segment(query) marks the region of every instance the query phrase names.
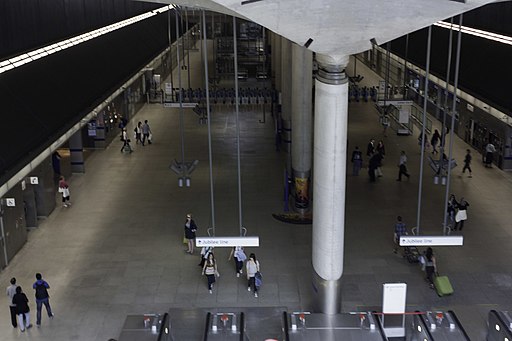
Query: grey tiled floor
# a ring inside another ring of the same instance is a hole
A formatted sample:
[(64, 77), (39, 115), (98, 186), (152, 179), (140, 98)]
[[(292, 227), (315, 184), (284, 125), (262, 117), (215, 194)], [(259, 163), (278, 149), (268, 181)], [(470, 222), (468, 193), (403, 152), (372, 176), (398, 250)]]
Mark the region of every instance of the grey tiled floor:
[[(228, 250), (216, 250), (221, 275), (212, 296), (208, 294), (205, 280), (200, 273), (197, 255), (187, 255), (181, 242), (184, 217), (187, 212), (193, 212), (203, 235), (210, 223), (207, 126), (198, 124), (196, 115), (189, 110), (185, 111), (185, 160), (197, 159), (201, 162), (193, 174), (191, 188), (178, 188), (176, 175), (168, 169), (171, 159), (180, 157), (179, 130), (179, 112), (175, 109), (164, 109), (158, 105), (146, 105), (134, 121), (148, 119), (154, 132), (155, 143), (146, 147), (136, 146), (133, 154), (120, 154), (117, 140), (105, 150), (94, 152), (88, 160), (85, 175), (73, 175), (70, 181), (73, 197), (73, 208), (58, 208), (35, 230), (30, 232), (28, 243), (0, 275), (0, 284), (6, 287), (10, 277), (15, 276), (28, 293), (34, 318), (35, 312), (31, 283), (36, 272), (41, 272), (51, 285), (51, 303), (56, 316), (51, 322), (44, 316), (42, 327), (22, 334), (10, 326), (6, 297), (0, 298), (0, 340), (104, 340), (118, 336), (126, 315), (148, 312), (166, 312), (169, 308), (220, 307), (269, 307), (282, 306), (295, 310), (311, 308), (311, 225), (289, 225), (273, 220), (271, 214), (282, 210), (282, 182), (285, 154), (275, 152), (272, 119), (261, 125), (256, 108), (241, 110), (241, 158), (243, 222), (250, 234), (260, 236), (261, 246), (256, 251), (266, 281), (258, 299), (247, 293), (244, 279), (235, 277), (232, 262), (227, 262)], [(474, 154), (474, 178), (460, 177), (460, 166), (454, 170), (453, 193), (469, 200), (469, 219), (464, 230), (465, 247), (436, 248), (440, 272), (450, 276), (456, 292), (452, 297), (439, 298), (427, 286), (418, 266), (409, 264), (392, 252), (392, 227), (397, 214), (403, 215), (408, 226), (414, 225), (416, 215), (419, 157), (416, 137), (398, 137), (391, 134), (385, 140), (387, 151), (382, 178), (375, 184), (370, 184), (365, 173), (358, 177), (347, 175), (347, 208), (343, 289), (343, 311), (377, 308), (381, 303), (381, 285), (385, 282), (404, 281), (408, 283), (408, 309), (451, 309), (456, 312), (473, 340), (484, 340), (486, 312), (490, 309), (512, 309), (511, 247), (510, 198), (512, 191), (512, 176), (495, 168), (485, 169)], [(230, 107), (218, 107), (212, 114), (214, 199), (217, 235), (238, 235), (238, 210), (236, 164), (235, 119)], [(364, 148), (371, 137), (381, 139), (381, 130), (372, 104), (355, 103), (350, 105), (349, 120), (350, 152), (356, 144)], [(422, 214), (422, 234), (439, 234), (443, 211), (444, 187), (433, 185), (430, 172), (426, 168)], [(398, 156), (401, 149), (409, 152), (411, 181), (395, 182)], [(458, 138), (455, 143), (455, 157), (460, 161), (466, 147)]]

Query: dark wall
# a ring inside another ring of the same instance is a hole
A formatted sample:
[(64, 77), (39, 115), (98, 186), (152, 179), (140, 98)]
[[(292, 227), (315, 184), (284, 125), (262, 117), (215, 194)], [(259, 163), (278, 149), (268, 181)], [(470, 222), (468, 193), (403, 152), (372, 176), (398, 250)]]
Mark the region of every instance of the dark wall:
[(510, 36), (512, 35), (512, 25), (510, 25), (510, 20), (512, 17), (512, 2), (508, 1), (490, 4), (463, 14), (463, 25), (483, 30)]
[(155, 4), (141, 1), (123, 0), (1, 0), (0, 5), (0, 60), (16, 55), (20, 53), (93, 30), (164, 6), (160, 4)]
[(0, 137), (0, 183), (3, 183), (19, 169), (19, 165), (32, 159), (106, 98), (168, 46), (167, 22), (167, 12), (160, 14), (76, 46), (51, 55), (7, 72), (0, 74), (0, 112), (4, 129)]
[[(512, 116), (512, 97), (509, 90), (511, 70), (512, 46), (464, 34), (462, 36), (459, 78), (459, 88), (504, 112)], [(449, 30), (433, 26), (432, 31), (432, 38), (430, 67), (431, 73), (443, 79), (447, 78), (446, 73), (448, 52)], [(410, 34), (407, 52), (407, 60), (425, 69), (425, 63), (428, 29), (423, 29)], [(391, 42), (391, 48), (392, 52), (404, 58), (406, 54), (406, 40), (405, 36)], [(455, 68), (456, 44), (457, 34), (453, 34), (453, 39), (450, 83), (453, 84)]]

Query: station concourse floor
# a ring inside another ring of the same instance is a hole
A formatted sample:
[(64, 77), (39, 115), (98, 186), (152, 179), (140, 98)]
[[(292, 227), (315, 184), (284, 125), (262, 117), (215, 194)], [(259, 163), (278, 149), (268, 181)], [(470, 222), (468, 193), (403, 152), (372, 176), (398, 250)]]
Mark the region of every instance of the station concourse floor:
[[(257, 299), (246, 291), (246, 279), (236, 277), (232, 261), (227, 261), (229, 250), (217, 248), (215, 252), (220, 274), (212, 295), (207, 292), (206, 280), (198, 267), (199, 253), (188, 255), (182, 242), (185, 213), (192, 213), (199, 227), (198, 235), (204, 235), (211, 222), (207, 125), (199, 124), (197, 117), (189, 108), (184, 113), (185, 161), (200, 160), (191, 177), (191, 188), (179, 188), (177, 176), (168, 168), (172, 159), (181, 159), (179, 109), (169, 109), (157, 104), (147, 104), (129, 124), (129, 129), (137, 121), (149, 120), (154, 136), (154, 143), (143, 147), (131, 142), (135, 152), (128, 154), (120, 153), (121, 143), (116, 140), (104, 150), (94, 151), (87, 161), (85, 174), (75, 174), (69, 179), (73, 206), (67, 209), (58, 205), (53, 213), (29, 234), (27, 243), (0, 275), (0, 284), (5, 288), (14, 275), (29, 297), (33, 324), (36, 311), (32, 286), (35, 272), (41, 272), (50, 285), (50, 301), (56, 318), (48, 320), (43, 307), (42, 326), (22, 333), (10, 325), (7, 297), (3, 295), (0, 300), (0, 341), (21, 340), (90, 340), (105, 341), (119, 336), (127, 314), (163, 313), (172, 308), (239, 307), (286, 307), (291, 311), (312, 310), (311, 261), (311, 225), (292, 225), (273, 220), (272, 213), (283, 212), (283, 174), (286, 156), (285, 151), (275, 152), (273, 119), (267, 112), (266, 123), (260, 123), (262, 115), (259, 107), (240, 107), (242, 206), (243, 225), (248, 229), (248, 235), (260, 236), (260, 248), (245, 251), (256, 252), (265, 281)], [(351, 163), (347, 163), (347, 183), (344, 270), (342, 289), (342, 312), (380, 310), (383, 282), (404, 282), (408, 283), (407, 310), (454, 310), (472, 340), (485, 340), (487, 312), (491, 309), (508, 310), (512, 307), (511, 245), (512, 241), (511, 207), (512, 175), (495, 168), (483, 168), (480, 155), (473, 151), (473, 178), (461, 176), (462, 160), (467, 147), (458, 137), (453, 145), (459, 166), (454, 169), (451, 192), (469, 201), (468, 220), (463, 231), (464, 247), (435, 247), (439, 272), (450, 277), (455, 290), (454, 296), (440, 298), (429, 288), (418, 265), (409, 263), (399, 255), (393, 253), (393, 227), (397, 215), (402, 215), (409, 228), (415, 225), (417, 206), (419, 155), (417, 136), (396, 136), (391, 132), (384, 138), (373, 104), (360, 102), (349, 105), (349, 156), (356, 144), (365, 152), (369, 138), (384, 139), (386, 149), (382, 176), (375, 184), (369, 183), (365, 168), (358, 177), (351, 176)], [(230, 106), (215, 106), (212, 115), (212, 139), (215, 221), (217, 236), (238, 236), (238, 201), (235, 114)], [(421, 221), (421, 235), (441, 234), (445, 186), (433, 185), (432, 172), (425, 163)], [(409, 157), (410, 181), (396, 182), (400, 150), (405, 150)], [(365, 72), (361, 64), (359, 73)]]

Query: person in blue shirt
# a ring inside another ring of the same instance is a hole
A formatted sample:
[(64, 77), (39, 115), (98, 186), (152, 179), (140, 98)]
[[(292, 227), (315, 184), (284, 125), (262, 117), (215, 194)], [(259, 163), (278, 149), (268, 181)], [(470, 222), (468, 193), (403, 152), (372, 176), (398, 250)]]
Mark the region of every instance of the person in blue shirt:
[(51, 310), (49, 299), (49, 295), (47, 289), (51, 288), (48, 283), (42, 279), (42, 275), (38, 272), (36, 275), (36, 281), (33, 285), (33, 289), (35, 289), (36, 304), (37, 310), (37, 319), (36, 323), (37, 327), (40, 327), (41, 321), (41, 317), (42, 305), (44, 304), (48, 314), (49, 319), (54, 317), (54, 316)]
[(407, 231), (405, 223), (403, 223), (401, 215), (397, 217), (397, 222), (395, 223), (394, 232), (394, 238), (395, 246), (393, 252), (396, 253), (398, 249), (400, 241), (400, 237), (406, 235), (407, 235)]

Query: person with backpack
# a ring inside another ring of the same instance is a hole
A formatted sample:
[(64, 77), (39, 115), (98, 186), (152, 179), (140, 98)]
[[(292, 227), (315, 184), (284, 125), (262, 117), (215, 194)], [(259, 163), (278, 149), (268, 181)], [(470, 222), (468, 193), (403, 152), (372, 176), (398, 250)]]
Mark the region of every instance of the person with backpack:
[(54, 315), (51, 309), (49, 301), (49, 295), (47, 290), (51, 287), (49, 285), (44, 279), (43, 281), (42, 276), (39, 272), (36, 275), (36, 281), (33, 285), (33, 289), (35, 289), (36, 304), (37, 310), (37, 319), (36, 323), (37, 327), (40, 327), (41, 321), (41, 316), (42, 306), (44, 305), (46, 309), (49, 318), (53, 319)]

